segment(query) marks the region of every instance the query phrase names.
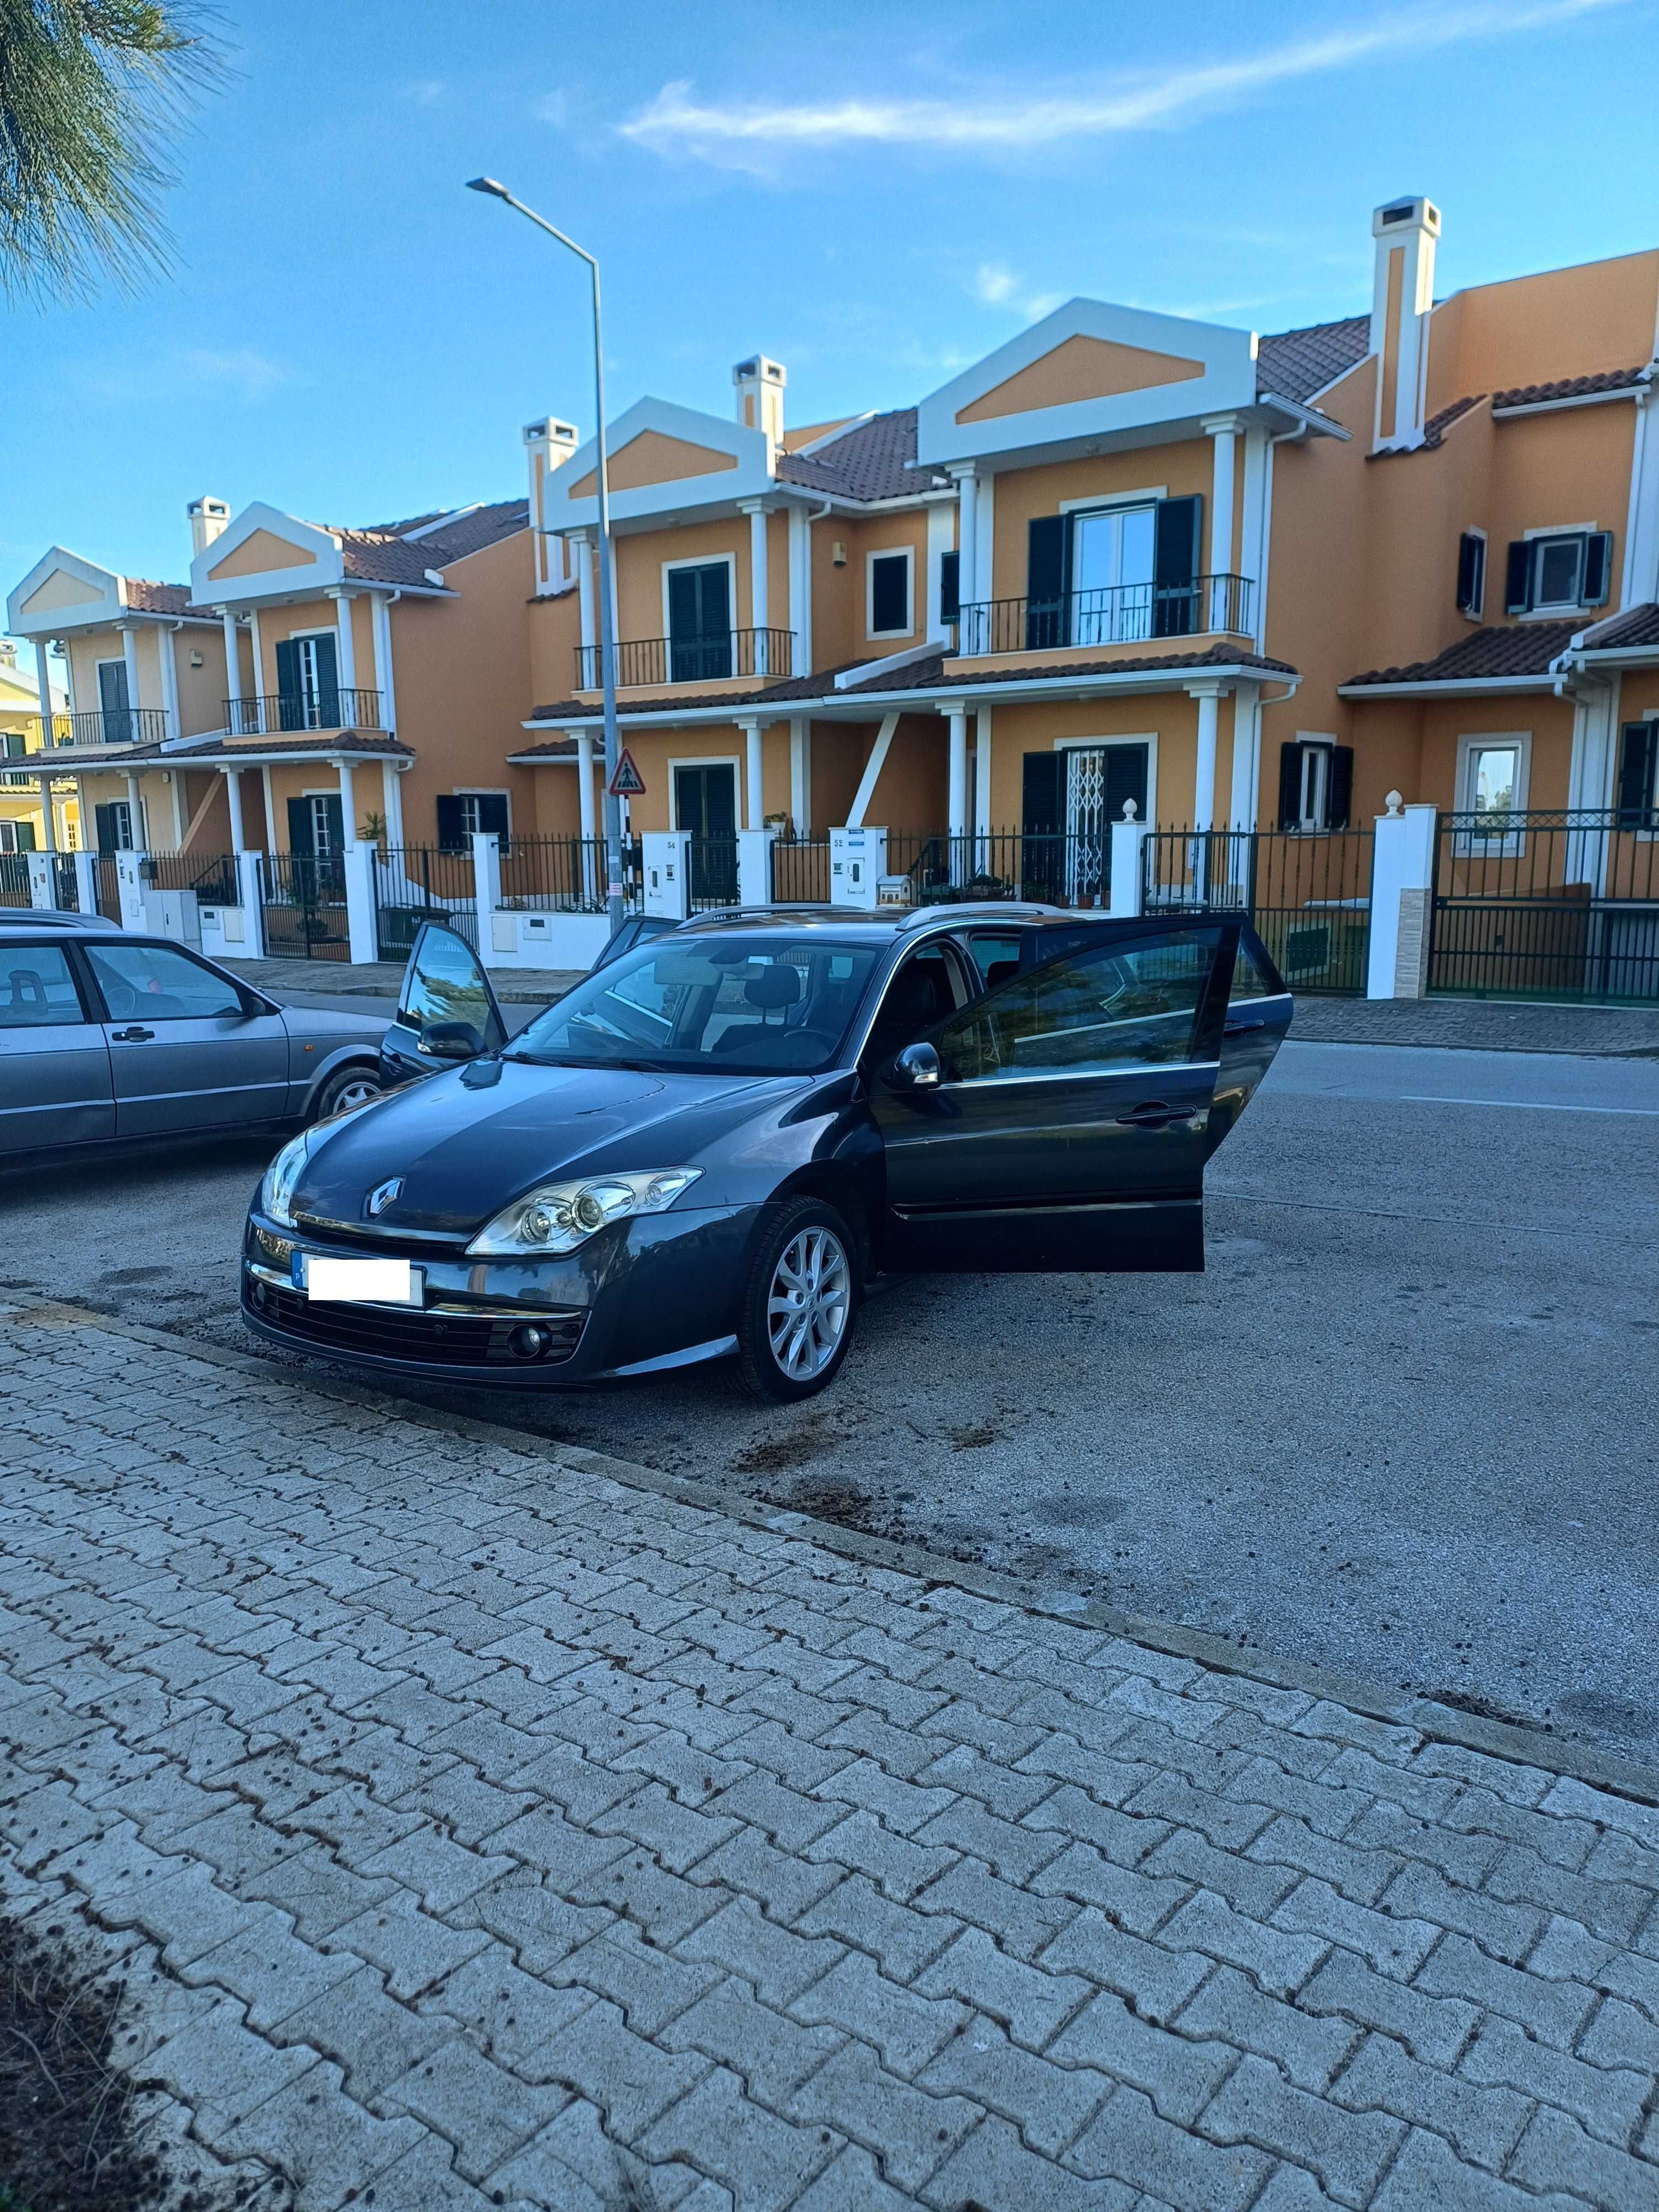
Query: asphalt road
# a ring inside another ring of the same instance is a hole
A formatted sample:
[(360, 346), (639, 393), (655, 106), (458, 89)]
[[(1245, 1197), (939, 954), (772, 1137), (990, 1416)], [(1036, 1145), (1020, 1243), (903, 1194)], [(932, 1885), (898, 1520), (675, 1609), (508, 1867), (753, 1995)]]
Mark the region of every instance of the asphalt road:
[[(432, 1394), (440, 1401), (659, 1467), (742, 1484), (756, 1494), (1388, 1685), (1406, 1684), (1650, 1760), (1659, 1759), (1659, 1542), (1653, 1505), (1659, 1482), (1659, 1065), (1644, 1061), (1292, 1043), (1210, 1172), (1209, 1271), (1203, 1278), (923, 1278), (899, 1285), (866, 1306), (854, 1355), (833, 1391), (805, 1408), (768, 1414), (741, 1400), (720, 1369), (536, 1401), (468, 1392)], [(239, 1346), (234, 1270), (242, 1210), (269, 1146), (229, 1143), (179, 1158), (0, 1180), (4, 1280)]]

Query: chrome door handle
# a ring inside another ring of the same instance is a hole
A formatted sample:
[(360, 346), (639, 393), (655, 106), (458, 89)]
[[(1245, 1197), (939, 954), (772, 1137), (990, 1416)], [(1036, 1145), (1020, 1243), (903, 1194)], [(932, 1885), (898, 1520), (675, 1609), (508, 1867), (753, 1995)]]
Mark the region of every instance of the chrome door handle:
[(1156, 1128), (1192, 1118), (1192, 1109), (1175, 1108), (1163, 1102), (1145, 1102), (1115, 1118), (1120, 1125), (1146, 1128)]
[(111, 1031), (112, 1041), (124, 1042), (139, 1042), (153, 1040), (155, 1034), (154, 1030), (135, 1025), (124, 1030)]
[(1227, 1022), (1224, 1027), (1224, 1036), (1230, 1037), (1241, 1035), (1249, 1031), (1264, 1029), (1267, 1025), (1264, 1020), (1259, 1019)]

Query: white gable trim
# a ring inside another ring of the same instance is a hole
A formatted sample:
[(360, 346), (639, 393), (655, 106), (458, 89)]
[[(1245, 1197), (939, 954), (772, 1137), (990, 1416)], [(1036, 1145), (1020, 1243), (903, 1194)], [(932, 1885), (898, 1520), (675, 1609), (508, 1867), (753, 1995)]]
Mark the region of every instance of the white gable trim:
[[(191, 563), (191, 597), (198, 605), (234, 605), (295, 594), (318, 595), (346, 580), (340, 541), (332, 532), (258, 501), (242, 511)], [(314, 561), (278, 570), (259, 571), (215, 580), (208, 573), (261, 530), (313, 552)]]
[[(918, 410), (918, 465), (939, 466), (1166, 423), (1172, 425), (1252, 406), (1256, 403), (1255, 333), (1079, 297), (1071, 301), (974, 365), (921, 402)], [(1181, 357), (1202, 363), (1200, 375), (1108, 396), (969, 422), (957, 422), (957, 414), (1075, 336)]]
[[(775, 485), (769, 465), (769, 442), (763, 431), (648, 396), (637, 402), (606, 428), (607, 453), (613, 466), (620, 449), (646, 431), (732, 456), (737, 465), (626, 490), (611, 489), (610, 507), (613, 523), (724, 507), (787, 488)], [(553, 532), (594, 528), (598, 519), (597, 493), (573, 499), (569, 489), (597, 469), (598, 439), (588, 439), (549, 481), (544, 496), (544, 526)]]
[[(9, 594), (6, 601), (8, 631), (14, 635), (33, 638), (58, 636), (74, 629), (107, 623), (126, 611), (125, 580), (121, 575), (62, 546), (52, 546)], [(99, 592), (99, 599), (24, 616), (22, 607), (46, 580), (55, 573), (67, 574)]]

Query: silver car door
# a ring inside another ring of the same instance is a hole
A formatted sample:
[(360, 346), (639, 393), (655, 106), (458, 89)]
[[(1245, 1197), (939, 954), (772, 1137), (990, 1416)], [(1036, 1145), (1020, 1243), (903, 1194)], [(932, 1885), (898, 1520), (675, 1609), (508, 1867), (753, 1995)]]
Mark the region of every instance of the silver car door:
[(88, 943), (84, 953), (103, 1000), (118, 1136), (139, 1136), (252, 1125), (281, 1119), (288, 1109), (289, 1039), (281, 1012), (252, 1010), (262, 1004), (216, 967), (173, 945), (137, 939), (101, 939)]
[(9, 942), (0, 945), (0, 1158), (49, 1146), (98, 1141), (115, 1135), (115, 1118), (109, 1051), (101, 1024), (90, 1018), (65, 951), (58, 944)]

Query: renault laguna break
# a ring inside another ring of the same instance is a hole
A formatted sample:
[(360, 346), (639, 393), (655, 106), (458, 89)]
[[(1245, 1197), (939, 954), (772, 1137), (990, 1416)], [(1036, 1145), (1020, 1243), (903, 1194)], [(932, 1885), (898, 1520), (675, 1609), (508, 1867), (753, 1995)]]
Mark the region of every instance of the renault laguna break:
[(246, 1226), (241, 1311), (253, 1331), (288, 1346), (411, 1378), (545, 1389), (729, 1358), (757, 1396), (788, 1402), (823, 1389), (848, 1354), (864, 1288), (876, 1275), (915, 1271), (1197, 1271), (1203, 1267), (1202, 1171), (1264, 1074), (1291, 1021), (1291, 1000), (1259, 939), (1239, 919), (1208, 914), (1130, 921), (1000, 903), (868, 915), (771, 909), (679, 927), (598, 969), (510, 1042), (479, 959), (455, 932), (428, 923), (416, 944), (381, 1060), (389, 1093), (307, 1130), (279, 1153), (263, 1180)]

